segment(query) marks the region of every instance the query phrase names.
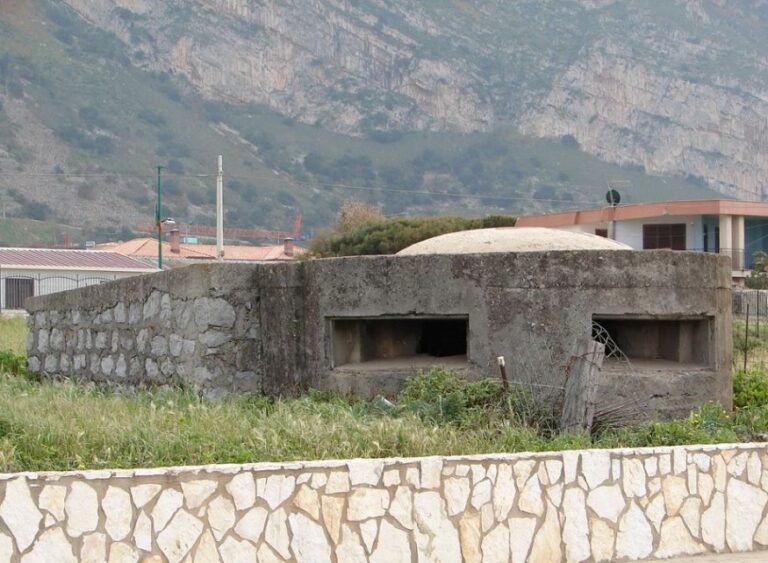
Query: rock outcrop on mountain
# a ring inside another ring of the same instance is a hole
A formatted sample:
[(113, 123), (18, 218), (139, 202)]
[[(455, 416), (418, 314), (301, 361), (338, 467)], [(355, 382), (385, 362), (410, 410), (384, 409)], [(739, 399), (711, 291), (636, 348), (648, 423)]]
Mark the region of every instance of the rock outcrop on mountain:
[(605, 44), (597, 46), (556, 80), (552, 89), (541, 104), (531, 109), (520, 121), (521, 131), (540, 136), (573, 135), (584, 150), (610, 161), (643, 166), (646, 170), (661, 174), (696, 175), (729, 196), (758, 200), (764, 197), (768, 175), (768, 99), (723, 85), (698, 83), (679, 76), (660, 73), (633, 58), (618, 45)]
[(156, 0), (64, 0), (84, 18), (116, 34), (130, 47), (134, 64), (182, 75), (206, 98), (265, 105), (289, 117), (348, 134), (379, 130), (437, 130), (480, 131), (511, 123), (527, 134), (546, 137), (572, 136), (584, 150), (612, 162), (642, 166), (650, 173), (692, 176), (728, 195), (751, 199), (763, 199), (768, 172), (768, 2), (764, 0), (579, 0), (500, 2), (481, 0), (448, 2), (403, 0), (200, 0), (179, 3)]

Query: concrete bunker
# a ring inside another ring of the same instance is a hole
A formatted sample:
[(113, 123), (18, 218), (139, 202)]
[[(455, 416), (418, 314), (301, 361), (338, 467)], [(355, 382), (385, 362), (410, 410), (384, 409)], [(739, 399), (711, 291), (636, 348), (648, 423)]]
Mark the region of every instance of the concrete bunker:
[(563, 394), (570, 376), (567, 368), (591, 339), (591, 324), (598, 321), (627, 356), (633, 368), (609, 360), (600, 374), (597, 409), (627, 403), (640, 412), (639, 418), (679, 416), (710, 400), (731, 406), (731, 320), (730, 267), (726, 257), (702, 253), (629, 250), (617, 242), (593, 235), (543, 229), (486, 229), (442, 236), (419, 243), (394, 256), (363, 256), (274, 264), (203, 264), (27, 300), (29, 319), (28, 359), (30, 372), (73, 377), (106, 386), (137, 388), (183, 382), (212, 397), (244, 391), (286, 396), (314, 388), (371, 397), (397, 394), (405, 379), (436, 364), (459, 370), (468, 377), (498, 377), (497, 357), (504, 355), (512, 383)]

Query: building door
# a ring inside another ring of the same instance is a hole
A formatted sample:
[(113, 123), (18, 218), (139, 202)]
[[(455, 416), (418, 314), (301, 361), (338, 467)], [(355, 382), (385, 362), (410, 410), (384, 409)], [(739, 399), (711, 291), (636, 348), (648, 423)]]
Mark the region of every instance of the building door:
[(34, 280), (30, 278), (15, 278), (11, 277), (5, 279), (5, 309), (22, 309), (25, 300), (34, 295)]

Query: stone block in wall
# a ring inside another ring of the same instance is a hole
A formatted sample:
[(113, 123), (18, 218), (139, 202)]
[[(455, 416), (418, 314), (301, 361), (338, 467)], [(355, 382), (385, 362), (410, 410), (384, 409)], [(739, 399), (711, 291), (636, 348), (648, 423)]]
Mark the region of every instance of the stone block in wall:
[(41, 311), (34, 314), (34, 326), (39, 329), (43, 328), (47, 326), (47, 312)]
[(150, 352), (151, 356), (155, 358), (159, 358), (168, 354), (168, 342), (166, 337), (162, 335), (158, 334), (151, 339), (150, 346)]
[(115, 306), (113, 310), (113, 318), (116, 323), (125, 323), (127, 318), (127, 314), (126, 307), (125, 303), (119, 301)]
[(229, 302), (222, 298), (215, 298), (203, 297), (195, 300), (193, 306), (194, 321), (198, 329), (202, 331), (206, 330), (209, 326), (225, 328), (232, 328), (236, 319), (236, 314), (234, 308)]
[(49, 331), (46, 329), (40, 329), (37, 333), (37, 351), (42, 354), (47, 353), (48, 349), (49, 337)]
[(201, 333), (198, 338), (198, 341), (206, 347), (210, 349), (219, 347), (232, 340), (232, 336), (230, 333), (223, 331), (211, 329)]
[(34, 374), (40, 372), (41, 368), (41, 364), (39, 358), (36, 356), (28, 356), (27, 361), (27, 368), (29, 372)]
[(134, 302), (129, 304), (128, 311), (128, 323), (134, 326), (138, 325), (142, 318), (142, 305), (138, 303)]

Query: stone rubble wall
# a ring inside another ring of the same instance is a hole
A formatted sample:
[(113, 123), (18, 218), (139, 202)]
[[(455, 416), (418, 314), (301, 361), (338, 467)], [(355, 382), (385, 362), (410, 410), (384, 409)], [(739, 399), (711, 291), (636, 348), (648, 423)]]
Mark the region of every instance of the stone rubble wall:
[(768, 444), (576, 451), (534, 454), (506, 454), (463, 457), (335, 461), (56, 473), (0, 474), (0, 560), (14, 563), (94, 561), (135, 562), (334, 561), (396, 562), (401, 561), (534, 562), (635, 560), (712, 552), (752, 551), (768, 547)]
[(251, 281), (253, 269), (236, 267), (223, 270), (198, 267), (123, 280), (117, 284), (89, 287), (82, 290), (37, 298), (40, 307), (31, 310), (28, 319), (28, 368), (31, 373), (59, 374), (114, 387), (137, 388), (172, 385), (182, 382), (196, 386), (208, 396), (216, 396), (229, 392), (261, 392), (258, 293)]

